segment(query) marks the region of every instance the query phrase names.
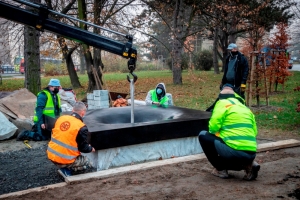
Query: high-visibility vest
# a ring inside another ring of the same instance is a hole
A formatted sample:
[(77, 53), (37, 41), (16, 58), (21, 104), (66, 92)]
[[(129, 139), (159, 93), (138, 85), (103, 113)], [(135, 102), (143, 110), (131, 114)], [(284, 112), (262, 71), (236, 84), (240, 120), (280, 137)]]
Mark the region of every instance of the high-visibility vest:
[(213, 111), (212, 116), (209, 122), (209, 132), (218, 136), (224, 141), (227, 145), (236, 150), (240, 150), (256, 152), (257, 148), (256, 136), (257, 134), (257, 128), (255, 119), (254, 115), (249, 108), (248, 108), (235, 98), (229, 98), (225, 99), (220, 99), (216, 104)]
[(78, 146), (76, 140), (77, 134), (78, 136), (78, 131), (85, 125), (82, 121), (73, 116), (67, 115), (65, 115), (58, 118), (55, 124), (55, 126), (52, 130), (52, 136), (50, 142), (49, 142), (47, 151), (48, 159), (56, 163), (63, 164), (69, 164), (73, 163), (76, 159), (76, 157), (80, 155), (80, 151), (78, 150)]
[(151, 95), (151, 100), (154, 102), (158, 102), (162, 105), (166, 105), (167, 107), (168, 103), (168, 97), (166, 95), (162, 98), (159, 100), (158, 99), (155, 88), (154, 90), (152, 90), (150, 91)]
[[(49, 117), (53, 118), (57, 117), (55, 115), (55, 109), (53, 99), (51, 93), (47, 90), (42, 90), (42, 91), (38, 93), (38, 95), (43, 92), (45, 93), (47, 97), (47, 101), (44, 109), (43, 110), (43, 115), (45, 115)], [(36, 114), (36, 109), (34, 112), (34, 117), (33, 119), (35, 123), (39, 121), (38, 116)], [(57, 100), (59, 109), (61, 108), (61, 104), (59, 95), (56, 95)], [(36, 102), (36, 106), (37, 108), (37, 104)]]

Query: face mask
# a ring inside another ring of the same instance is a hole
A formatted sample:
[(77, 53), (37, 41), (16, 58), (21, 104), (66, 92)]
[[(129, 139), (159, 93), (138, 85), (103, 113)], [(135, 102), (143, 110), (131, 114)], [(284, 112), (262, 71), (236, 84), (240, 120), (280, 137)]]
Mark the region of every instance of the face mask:
[(54, 88), (54, 89), (53, 93), (56, 94), (60, 91), (59, 90), (58, 88)]
[(162, 93), (162, 89), (159, 88), (156, 90), (157, 94), (161, 94)]
[(238, 52), (236, 50), (235, 52), (231, 52), (232, 55), (234, 56), (238, 54)]

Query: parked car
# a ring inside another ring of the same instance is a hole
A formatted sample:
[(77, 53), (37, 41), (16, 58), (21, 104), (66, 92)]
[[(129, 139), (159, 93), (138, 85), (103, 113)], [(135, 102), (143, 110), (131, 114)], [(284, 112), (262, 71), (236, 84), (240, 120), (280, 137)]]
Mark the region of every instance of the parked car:
[(288, 61), (288, 68), (291, 69), (292, 69), (293, 65), (293, 60), (292, 59)]
[(15, 71), (13, 66), (9, 64), (4, 64), (6, 65), (1, 65), (0, 69), (2, 72), (3, 73), (11, 73)]

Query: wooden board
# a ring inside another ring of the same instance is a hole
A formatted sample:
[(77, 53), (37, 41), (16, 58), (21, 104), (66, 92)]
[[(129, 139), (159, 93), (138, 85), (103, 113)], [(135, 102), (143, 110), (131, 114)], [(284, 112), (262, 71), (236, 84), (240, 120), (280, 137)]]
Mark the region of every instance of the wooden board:
[(0, 199), (3, 199), (11, 197), (16, 197), (26, 194), (33, 192), (39, 192), (50, 189), (61, 187), (63, 187), (67, 185), (67, 183), (63, 182), (64, 183), (59, 183), (45, 186), (34, 188), (29, 189), (21, 191), (11, 193), (0, 195)]
[(298, 140), (292, 139), (288, 139), (290, 140), (283, 140), (275, 142), (266, 143), (260, 144), (258, 146), (257, 152), (261, 152), (273, 150), (284, 148), (294, 147), (296, 146), (300, 146), (300, 141)]
[(195, 154), (197, 155), (193, 155), (187, 156), (174, 158), (170, 159), (154, 161), (140, 164), (138, 164), (127, 166), (116, 168), (105, 170), (95, 172), (91, 173), (77, 175), (71, 176), (66, 177), (65, 180), (67, 183), (72, 184), (76, 182), (80, 182), (85, 180), (89, 180), (102, 178), (109, 177), (135, 171), (144, 170), (152, 168), (161, 166), (174, 164), (178, 163), (204, 159), (207, 157), (203, 154)]
[(11, 94), (1, 99), (0, 100), (0, 104), (1, 104), (12, 112), (19, 118), (23, 119), (25, 118), (29, 118), (34, 115), (35, 104), (36, 100), (36, 96), (28, 90), (25, 88), (18, 90)]
[[(193, 155), (163, 160), (155, 161), (139, 164), (111, 169), (90, 173), (71, 176), (65, 178), (65, 180), (68, 184), (72, 184), (89, 180), (98, 179), (109, 177), (122, 174), (129, 172), (143, 170), (157, 167), (167, 165), (174, 164), (182, 162), (185, 162), (205, 159), (207, 157), (203, 154), (196, 154), (198, 155)], [(294, 139), (290, 139), (288, 140), (284, 140), (280, 141), (261, 144), (258, 145), (258, 147), (257, 152), (267, 151), (272, 150), (291, 147), (300, 146), (300, 141)]]
[(18, 118), (17, 117), (17, 115), (16, 114), (12, 112), (3, 105), (0, 103), (0, 112), (1, 112), (9, 117), (13, 118), (14, 119)]

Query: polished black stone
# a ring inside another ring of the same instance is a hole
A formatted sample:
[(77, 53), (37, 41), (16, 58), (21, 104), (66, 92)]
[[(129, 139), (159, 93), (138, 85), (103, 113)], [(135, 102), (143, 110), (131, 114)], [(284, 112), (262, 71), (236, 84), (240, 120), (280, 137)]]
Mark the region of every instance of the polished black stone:
[(90, 135), (90, 144), (97, 150), (137, 144), (184, 137), (197, 136), (201, 130), (208, 130), (208, 123), (211, 113), (203, 111), (172, 106), (167, 107), (149, 106), (135, 106), (134, 111), (134, 124), (131, 123), (131, 106), (125, 107), (111, 108), (88, 110), (83, 120), (89, 129)]

